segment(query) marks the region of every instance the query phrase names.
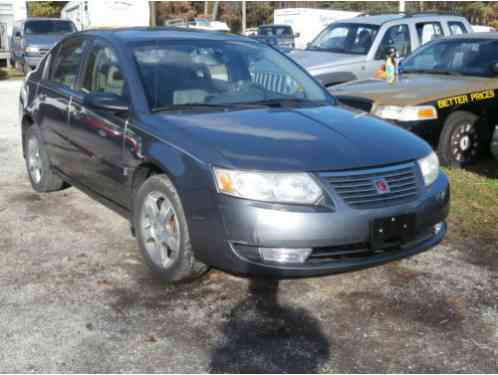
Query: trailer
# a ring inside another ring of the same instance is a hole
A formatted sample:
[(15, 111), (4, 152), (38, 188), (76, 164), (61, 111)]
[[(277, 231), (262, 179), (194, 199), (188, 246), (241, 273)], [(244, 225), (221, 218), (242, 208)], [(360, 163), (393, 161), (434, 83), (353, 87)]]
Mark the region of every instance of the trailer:
[(299, 49), (303, 49), (328, 25), (339, 20), (352, 18), (362, 14), (358, 12), (307, 8), (284, 8), (274, 10), (274, 24), (284, 25), (288, 25), (292, 27), (294, 33), (300, 35), (295, 40), (295, 46)]
[(70, 1), (64, 7), (61, 12), (61, 18), (72, 20), (79, 30), (98, 28), (110, 28), (140, 26), (150, 26), (150, 13), (149, 2), (143, 1), (118, 1), (102, 0), (100, 1)]
[(0, 63), (10, 66), (11, 59), (10, 48), (10, 39), (14, 25), (14, 23), (27, 17), (27, 11), (26, 2), (18, 1), (0, 1)]

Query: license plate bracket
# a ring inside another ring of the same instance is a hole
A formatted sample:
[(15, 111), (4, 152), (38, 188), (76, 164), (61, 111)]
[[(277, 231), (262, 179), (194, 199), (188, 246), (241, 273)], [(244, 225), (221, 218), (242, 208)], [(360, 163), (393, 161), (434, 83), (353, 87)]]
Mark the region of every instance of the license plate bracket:
[(416, 226), (415, 224), (416, 214), (406, 214), (404, 215), (400, 215), (374, 219), (371, 223), (370, 228), (370, 246), (372, 250), (380, 250), (399, 246), (412, 240), (415, 238), (415, 230)]

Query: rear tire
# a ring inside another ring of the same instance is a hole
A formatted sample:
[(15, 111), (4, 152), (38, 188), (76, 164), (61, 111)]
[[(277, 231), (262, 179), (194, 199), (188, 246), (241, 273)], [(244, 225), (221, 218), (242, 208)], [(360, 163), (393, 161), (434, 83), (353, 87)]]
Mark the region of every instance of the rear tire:
[(484, 144), (486, 143), (483, 129), (485, 126), (479, 126), (479, 117), (473, 113), (462, 111), (458, 111), (451, 114), (446, 120), (441, 134), (439, 139), (438, 148), (438, 152), (442, 165), (453, 167), (460, 168), (473, 164), (478, 160), (482, 152)]
[(60, 177), (53, 173), (51, 167), (46, 149), (37, 126), (35, 125), (29, 127), (25, 136), (25, 160), (29, 178), (32, 186), (35, 191), (42, 193), (51, 192), (61, 190), (68, 186)]
[(140, 250), (149, 268), (161, 279), (168, 282), (175, 282), (193, 280), (208, 271), (208, 266), (197, 260), (191, 246), (188, 225), (180, 198), (173, 184), (166, 175), (160, 174), (148, 178), (138, 190), (135, 196), (133, 208), (133, 225)]

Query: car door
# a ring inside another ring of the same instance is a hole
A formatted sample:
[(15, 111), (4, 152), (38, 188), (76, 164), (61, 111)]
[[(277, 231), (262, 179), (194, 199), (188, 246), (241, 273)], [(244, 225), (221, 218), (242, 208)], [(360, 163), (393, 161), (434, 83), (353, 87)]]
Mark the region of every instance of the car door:
[(77, 175), (80, 171), (75, 159), (75, 150), (72, 132), (68, 122), (68, 109), (72, 96), (76, 92), (75, 88), (87, 40), (83, 38), (72, 38), (65, 41), (54, 50), (48, 58), (48, 67), (40, 83), (37, 98), (39, 102), (39, 109), (37, 121), (39, 125), (48, 151), (51, 164), (61, 172), (70, 177)]
[(123, 113), (93, 108), (85, 104), (86, 95), (97, 92), (102, 93), (111, 93), (125, 98), (129, 101), (124, 77), (116, 54), (112, 47), (105, 42), (97, 39), (91, 47), (87, 57), (78, 92), (73, 94), (70, 107), (70, 123), (75, 135), (75, 141), (78, 163), (83, 171), (84, 176), (81, 182), (94, 191), (121, 204), (127, 202), (124, 187), (126, 180), (122, 160), (123, 136), (126, 127), (127, 113)]

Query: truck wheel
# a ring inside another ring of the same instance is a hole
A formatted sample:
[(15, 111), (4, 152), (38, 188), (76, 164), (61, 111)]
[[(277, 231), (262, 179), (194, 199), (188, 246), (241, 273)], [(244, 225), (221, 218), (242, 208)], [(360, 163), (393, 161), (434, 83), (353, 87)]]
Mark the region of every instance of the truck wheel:
[(173, 184), (166, 175), (160, 174), (148, 178), (138, 190), (134, 199), (133, 210), (133, 225), (140, 250), (147, 264), (154, 273), (164, 281), (173, 282), (191, 280), (200, 276), (208, 270), (208, 266), (202, 263), (196, 259), (191, 246), (188, 227), (183, 208), (180, 198)]
[(45, 146), (39, 133), (39, 129), (35, 126), (31, 126), (27, 131), (25, 139), (25, 158), (29, 179), (34, 190), (41, 193), (56, 191), (61, 190), (68, 186), (63, 180), (52, 172), (47, 152)]
[(450, 115), (446, 120), (441, 134), (439, 140), (438, 149), (438, 153), (442, 164), (447, 166), (459, 168), (475, 163), (478, 159), (483, 148), (484, 138), (483, 130), (478, 127), (479, 117), (469, 112), (461, 111), (457, 111)]

